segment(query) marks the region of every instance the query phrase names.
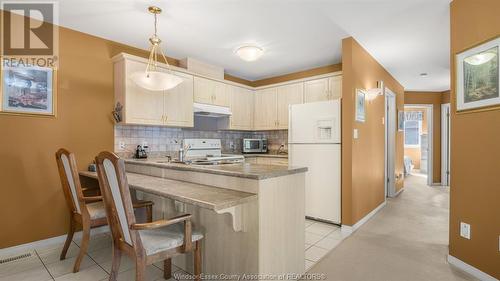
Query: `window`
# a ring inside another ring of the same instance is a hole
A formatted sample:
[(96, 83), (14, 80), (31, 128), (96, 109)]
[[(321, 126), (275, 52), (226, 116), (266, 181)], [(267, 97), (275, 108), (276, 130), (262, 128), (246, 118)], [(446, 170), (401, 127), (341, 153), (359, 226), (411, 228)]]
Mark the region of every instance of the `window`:
[(409, 120), (405, 121), (405, 135), (404, 133), (405, 146), (410, 147), (419, 147), (420, 145), (420, 137), (422, 126), (422, 121), (414, 120)]

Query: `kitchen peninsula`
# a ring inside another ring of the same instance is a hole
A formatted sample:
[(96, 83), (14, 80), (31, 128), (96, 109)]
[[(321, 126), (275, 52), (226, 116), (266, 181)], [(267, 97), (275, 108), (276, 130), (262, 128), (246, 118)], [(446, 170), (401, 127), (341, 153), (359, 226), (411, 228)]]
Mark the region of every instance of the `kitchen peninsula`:
[[(273, 275), (293, 273), (300, 274), (305, 273), (304, 240), (305, 207), (304, 205), (306, 168), (246, 163), (239, 163), (223, 165), (189, 165), (170, 162), (163, 158), (145, 160), (131, 159), (125, 160), (129, 185), (136, 193), (137, 197), (155, 202), (153, 220), (171, 217), (176, 213), (183, 212), (193, 214), (193, 226), (205, 234), (203, 249), (203, 274), (269, 274)], [(192, 273), (192, 256), (178, 256), (172, 263)], [(95, 173), (81, 172), (81, 176), (95, 178)]]

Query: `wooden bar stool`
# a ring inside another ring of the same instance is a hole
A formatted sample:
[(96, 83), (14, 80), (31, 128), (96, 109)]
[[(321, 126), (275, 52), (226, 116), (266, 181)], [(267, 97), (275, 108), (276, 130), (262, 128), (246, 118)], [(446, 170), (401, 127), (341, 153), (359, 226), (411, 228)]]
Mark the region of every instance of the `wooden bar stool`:
[[(97, 196), (85, 197), (82, 190), (75, 158), (74, 154), (65, 149), (59, 149), (56, 153), (56, 160), (63, 190), (70, 214), (70, 221), (68, 235), (59, 259), (64, 261), (69, 247), (72, 241), (74, 233), (79, 225), (82, 229), (82, 241), (80, 246), (80, 250), (74, 265), (73, 272), (79, 272), (80, 264), (87, 251), (90, 235), (90, 229), (108, 224), (104, 204), (102, 200), (102, 196)], [(134, 208), (146, 208), (146, 214), (148, 222), (152, 221), (152, 207), (153, 203), (148, 201), (139, 201), (134, 204)]]
[(136, 223), (134, 214), (123, 160), (111, 152), (101, 152), (96, 159), (98, 177), (113, 238), (113, 256), (111, 272), (109, 280), (116, 280), (122, 252), (126, 254), (136, 262), (136, 281), (142, 281), (145, 277), (146, 266), (164, 260), (164, 279), (171, 279), (171, 258), (188, 252), (194, 252), (194, 268), (195, 280), (201, 280), (201, 244), (202, 234), (192, 230), (191, 215), (185, 214), (166, 220), (160, 220), (149, 223)]

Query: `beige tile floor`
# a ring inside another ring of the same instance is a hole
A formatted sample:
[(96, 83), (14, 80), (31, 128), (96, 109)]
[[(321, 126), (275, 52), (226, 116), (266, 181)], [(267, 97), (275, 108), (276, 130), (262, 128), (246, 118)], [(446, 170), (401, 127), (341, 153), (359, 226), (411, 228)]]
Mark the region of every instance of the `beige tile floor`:
[[(76, 239), (71, 245), (68, 251), (66, 260), (60, 261), (59, 258), (62, 248), (62, 244), (60, 244), (33, 249), (31, 257), (16, 261), (0, 264), (0, 281), (45, 281), (49, 280), (64, 281), (74, 280), (83, 281), (92, 281), (107, 280), (110, 272), (112, 255), (111, 252), (111, 237), (107, 234), (100, 234), (91, 238), (89, 246), (88, 252), (81, 264), (80, 270), (77, 274), (72, 273), (74, 262), (79, 251), (80, 240)], [(135, 264), (127, 257), (123, 255), (117, 280), (122, 281), (135, 280)], [(152, 265), (148, 267), (146, 273), (148, 281), (163, 280), (163, 267), (161, 263)], [(172, 269), (173, 278), (182, 274), (187, 274), (173, 264)]]
[[(111, 237), (107, 234), (99, 234), (91, 238), (87, 254), (81, 264), (80, 272), (73, 274), (72, 269), (81, 243), (80, 239), (75, 239), (69, 249), (65, 260), (60, 261), (59, 256), (62, 249), (62, 243), (54, 245), (33, 249), (31, 257), (16, 261), (0, 264), (0, 281), (22, 281), (73, 280), (86, 281), (107, 280), (110, 272), (112, 256), (111, 249)], [(305, 250), (306, 259), (305, 264), (307, 271), (331, 250), (339, 244), (343, 237), (338, 226), (307, 220), (306, 219), (305, 230), (306, 237)], [(118, 281), (134, 280), (135, 272), (135, 265), (128, 257), (124, 256), (121, 262), (118, 277)], [(147, 281), (163, 280), (163, 265), (159, 263), (147, 267)], [(185, 272), (174, 265), (172, 270), (173, 280), (180, 280)]]
[(315, 264), (319, 261), (328, 253), (336, 247), (345, 237), (341, 234), (339, 226), (328, 224), (307, 219), (305, 226), (305, 255), (306, 259), (305, 262), (306, 272)]

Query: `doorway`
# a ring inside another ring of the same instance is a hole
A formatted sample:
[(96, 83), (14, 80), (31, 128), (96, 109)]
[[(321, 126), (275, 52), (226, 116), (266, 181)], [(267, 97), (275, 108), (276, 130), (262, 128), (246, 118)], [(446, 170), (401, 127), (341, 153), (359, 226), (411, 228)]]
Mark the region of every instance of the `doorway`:
[(404, 139), (404, 152), (405, 162), (405, 166), (409, 166), (407, 173), (427, 178), (427, 182), (429, 186), (433, 184), (432, 180), (433, 176), (433, 105), (424, 104), (420, 105), (405, 105), (405, 116)]
[(450, 186), (450, 144), (451, 146), (450, 137), (450, 113), (451, 115), (450, 108), (450, 103), (441, 105), (441, 161), (441, 184), (444, 186)]
[(397, 118), (396, 105), (396, 96), (394, 92), (387, 88), (385, 88), (385, 156), (385, 193), (386, 197), (396, 197), (395, 176), (395, 166), (396, 144), (396, 130), (397, 132), (396, 123)]

